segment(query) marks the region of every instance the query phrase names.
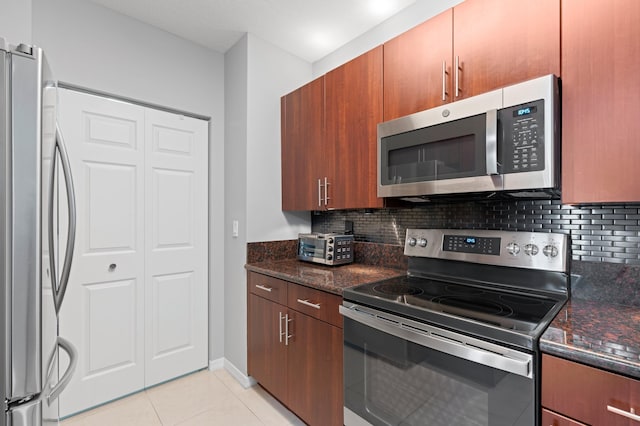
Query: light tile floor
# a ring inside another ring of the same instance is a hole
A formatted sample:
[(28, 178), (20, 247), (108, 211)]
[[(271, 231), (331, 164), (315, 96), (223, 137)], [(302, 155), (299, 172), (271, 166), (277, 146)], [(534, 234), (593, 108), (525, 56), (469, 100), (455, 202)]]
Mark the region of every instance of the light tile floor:
[(158, 426), (175, 425), (194, 426), (201, 425), (214, 426), (223, 425), (246, 426), (258, 426), (267, 425), (271, 426), (290, 425), (301, 426), (305, 424), (289, 411), (259, 386), (245, 389), (225, 370), (208, 371), (204, 370), (146, 390), (66, 419), (60, 425), (65, 426)]

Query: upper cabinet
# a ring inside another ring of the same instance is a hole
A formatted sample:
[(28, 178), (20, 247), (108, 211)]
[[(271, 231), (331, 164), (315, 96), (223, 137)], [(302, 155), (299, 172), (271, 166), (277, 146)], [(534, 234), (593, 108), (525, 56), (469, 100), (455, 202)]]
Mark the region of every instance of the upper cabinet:
[(453, 8), (454, 27), (453, 34), (454, 51), (453, 96), (454, 101), (548, 74), (560, 75), (560, 0), (509, 0), (467, 0)]
[(281, 134), (282, 178), (282, 209), (286, 211), (305, 210), (320, 210), (325, 208), (329, 201), (326, 196), (324, 182), (334, 181), (334, 162), (326, 160), (333, 157), (333, 146), (326, 143), (324, 127), (324, 77), (321, 77), (281, 98)]
[(562, 117), (563, 127), (562, 202), (569, 204), (621, 202), (640, 202), (640, 180), (634, 176), (640, 157), (640, 145), (638, 138), (640, 123), (637, 116), (640, 109), (640, 79), (637, 75), (640, 65), (640, 3), (636, 0), (618, 0), (605, 2), (598, 0), (563, 0), (562, 37), (562, 94), (563, 100)]
[(351, 209), (360, 208), (383, 207), (383, 200), (377, 197), (377, 124), (382, 121), (383, 96), (382, 85), (383, 62), (382, 45), (325, 74), (326, 145), (333, 146), (334, 157), (325, 156), (324, 161), (335, 162), (335, 180), (328, 183), (329, 208)]
[(451, 81), (450, 76), (453, 54), (453, 10), (450, 9), (419, 25), (384, 44), (384, 122), (389, 120), (434, 107), (451, 101)]
[(517, 0), (506, 2), (499, 0), (467, 0), (462, 3), (391, 40), (384, 44), (384, 121), (389, 120), (433, 107), (548, 74), (560, 75), (560, 0), (543, 0), (536, 2)]
[(281, 98), (282, 172), (282, 210), (315, 210), (369, 208), (382, 207), (384, 201), (377, 197), (377, 161), (376, 152), (377, 124), (382, 121), (382, 47), (380, 46), (335, 69), (291, 93)]

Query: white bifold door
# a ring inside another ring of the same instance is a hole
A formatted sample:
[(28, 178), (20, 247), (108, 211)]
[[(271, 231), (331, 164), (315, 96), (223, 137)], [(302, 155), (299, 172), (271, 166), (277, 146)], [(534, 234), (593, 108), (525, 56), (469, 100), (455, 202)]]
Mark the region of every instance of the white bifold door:
[(60, 399), (60, 416), (64, 417), (206, 366), (208, 341), (208, 301), (207, 236), (208, 122), (107, 98), (69, 90), (60, 90), (59, 121), (65, 136), (76, 185), (78, 218), (76, 244), (65, 309), (60, 318), (60, 331), (78, 348), (78, 367), (72, 381)]

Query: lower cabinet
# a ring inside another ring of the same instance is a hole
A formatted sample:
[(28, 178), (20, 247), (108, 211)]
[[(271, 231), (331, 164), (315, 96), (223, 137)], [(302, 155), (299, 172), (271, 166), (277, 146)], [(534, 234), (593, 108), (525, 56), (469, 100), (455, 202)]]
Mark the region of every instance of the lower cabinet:
[(249, 272), (248, 277), (248, 373), (268, 391), (309, 425), (343, 425), (343, 420), (343, 330), (338, 308), (342, 300), (339, 296), (258, 274)]
[(545, 354), (542, 358), (542, 425), (590, 425), (627, 426), (640, 424), (640, 381), (602, 370)]

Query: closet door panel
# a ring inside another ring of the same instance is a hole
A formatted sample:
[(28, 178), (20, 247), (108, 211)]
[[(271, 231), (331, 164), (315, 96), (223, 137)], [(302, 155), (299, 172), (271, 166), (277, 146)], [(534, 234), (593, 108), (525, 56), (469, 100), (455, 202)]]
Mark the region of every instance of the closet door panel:
[[(77, 347), (79, 355), (78, 366), (70, 384), (60, 398), (60, 416), (67, 416), (144, 388), (144, 230), (144, 108), (126, 103), (91, 95), (60, 89), (59, 122), (64, 134), (73, 173), (77, 203), (77, 227), (76, 248), (65, 303), (60, 315), (60, 331)], [(61, 209), (60, 226), (61, 246), (57, 251), (63, 251), (67, 220)], [(60, 203), (65, 203), (64, 191), (60, 191)]]
[(208, 307), (207, 239), (208, 231), (207, 194), (208, 122), (154, 110), (146, 110), (146, 188), (145, 203), (147, 212), (146, 231), (146, 253), (147, 257), (146, 286), (146, 385), (149, 386), (207, 366), (208, 337), (207, 333)]

